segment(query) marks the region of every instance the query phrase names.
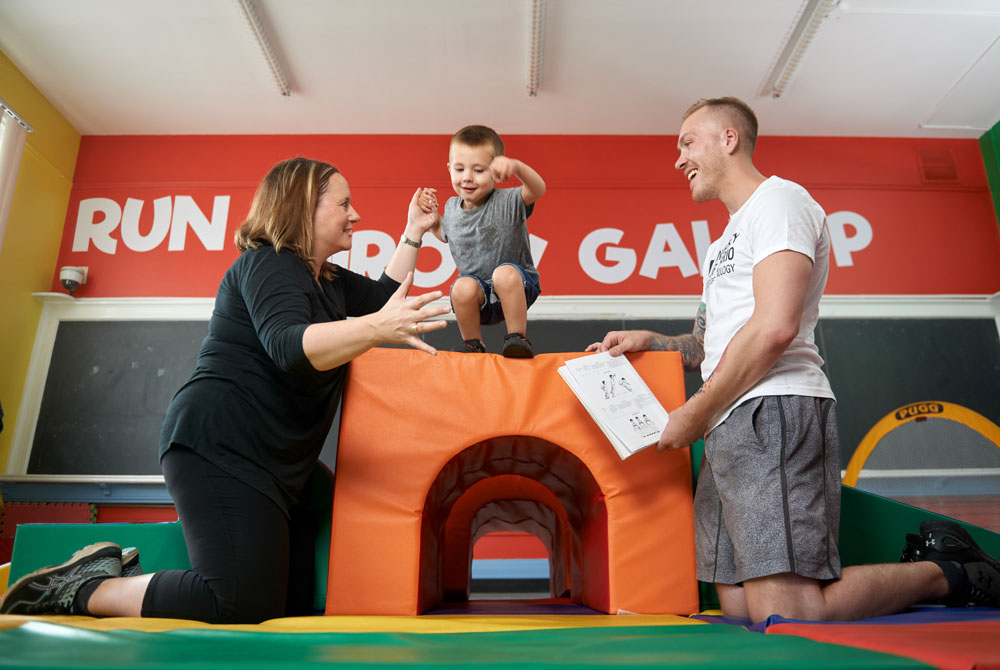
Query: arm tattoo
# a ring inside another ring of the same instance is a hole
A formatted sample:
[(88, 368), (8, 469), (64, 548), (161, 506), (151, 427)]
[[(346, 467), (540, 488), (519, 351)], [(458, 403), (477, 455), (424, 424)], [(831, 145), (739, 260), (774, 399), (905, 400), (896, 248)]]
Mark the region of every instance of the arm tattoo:
[(648, 350), (655, 351), (679, 351), (682, 356), (682, 363), (685, 370), (696, 371), (704, 358), (704, 351), (702, 342), (693, 334), (677, 336), (666, 336), (654, 333), (650, 336)]
[(694, 337), (703, 348), (706, 329), (706, 307), (705, 303), (700, 303), (698, 311), (695, 320), (693, 332)]

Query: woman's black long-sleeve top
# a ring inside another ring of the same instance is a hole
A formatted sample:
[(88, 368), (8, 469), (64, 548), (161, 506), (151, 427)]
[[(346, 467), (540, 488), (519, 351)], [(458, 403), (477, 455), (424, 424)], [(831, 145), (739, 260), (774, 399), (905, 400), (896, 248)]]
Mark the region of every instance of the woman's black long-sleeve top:
[(272, 498), (287, 513), (317, 460), (332, 422), (344, 388), (347, 364), (328, 371), (317, 371), (307, 359), (302, 345), (304, 331), (309, 325), (372, 313), (382, 307), (400, 284), (384, 274), (376, 281), (337, 266), (335, 279), (315, 281), (303, 261), (287, 249), (277, 253), (271, 245), (244, 251), (223, 276), (206, 336), (193, 374), (172, 399), (161, 430), (160, 457), (174, 444), (183, 445)]

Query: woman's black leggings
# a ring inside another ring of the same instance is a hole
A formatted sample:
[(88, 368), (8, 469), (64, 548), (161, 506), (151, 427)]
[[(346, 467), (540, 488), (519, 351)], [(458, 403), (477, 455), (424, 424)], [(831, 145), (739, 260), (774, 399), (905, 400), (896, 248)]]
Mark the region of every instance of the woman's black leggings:
[(176, 505), (192, 569), (158, 571), (149, 584), (142, 605), (142, 616), (200, 620), (211, 623), (255, 623), (277, 617), (313, 614), (314, 554), (314, 529), (306, 509), (301, 506), (291, 509), (291, 519), (271, 499), (215, 466), (188, 448), (174, 444), (162, 457), (162, 466), (168, 491)]

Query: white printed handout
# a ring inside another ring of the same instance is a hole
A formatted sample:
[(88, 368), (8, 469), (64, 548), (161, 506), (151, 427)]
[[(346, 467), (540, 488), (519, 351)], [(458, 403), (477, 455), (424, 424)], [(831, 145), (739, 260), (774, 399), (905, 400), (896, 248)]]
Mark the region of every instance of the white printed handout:
[(642, 449), (656, 444), (669, 418), (668, 414), (624, 355), (612, 357), (607, 351), (570, 360), (557, 370), (607, 437), (623, 460)]

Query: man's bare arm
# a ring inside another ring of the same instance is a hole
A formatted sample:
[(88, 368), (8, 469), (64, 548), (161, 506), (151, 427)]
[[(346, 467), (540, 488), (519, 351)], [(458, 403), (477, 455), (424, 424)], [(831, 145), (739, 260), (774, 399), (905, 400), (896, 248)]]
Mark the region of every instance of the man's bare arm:
[(705, 317), (706, 308), (704, 303), (701, 302), (695, 321), (692, 333), (679, 336), (668, 336), (655, 333), (650, 334), (648, 350), (655, 351), (679, 351), (682, 355), (683, 368), (689, 371), (698, 371), (705, 355), (704, 351)]

